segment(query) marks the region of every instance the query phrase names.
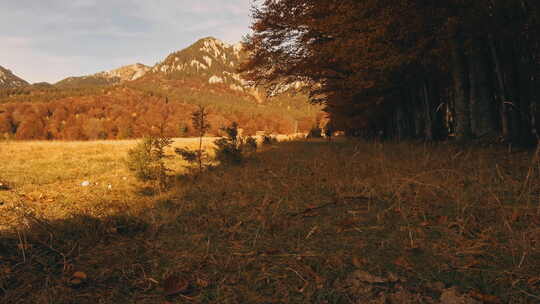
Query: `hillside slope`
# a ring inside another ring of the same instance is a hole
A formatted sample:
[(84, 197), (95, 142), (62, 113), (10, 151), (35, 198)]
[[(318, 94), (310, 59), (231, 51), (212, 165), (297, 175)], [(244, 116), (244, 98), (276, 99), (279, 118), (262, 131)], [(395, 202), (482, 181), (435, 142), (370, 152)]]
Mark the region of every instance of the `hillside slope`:
[(55, 86), (59, 88), (76, 88), (81, 87), (104, 86), (112, 85), (128, 81), (136, 80), (141, 77), (150, 70), (150, 67), (139, 63), (125, 66), (113, 70), (100, 72), (92, 75), (66, 78), (56, 83)]
[(13, 74), (10, 70), (0, 66), (0, 89), (8, 89), (24, 87), (30, 84), (28, 82)]

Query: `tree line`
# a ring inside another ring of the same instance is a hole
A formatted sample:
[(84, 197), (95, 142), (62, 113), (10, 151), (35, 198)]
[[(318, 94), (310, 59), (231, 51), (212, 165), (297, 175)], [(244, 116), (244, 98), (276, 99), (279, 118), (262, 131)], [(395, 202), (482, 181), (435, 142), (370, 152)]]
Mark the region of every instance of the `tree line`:
[(334, 129), (342, 130), (351, 135), (376, 136), (401, 139), (414, 138), (429, 140), (441, 140), (453, 137), (462, 140), (477, 138), (532, 146), (538, 142), (538, 101), (540, 86), (540, 1), (534, 0), (320, 0), (266, 0), (260, 5), (253, 8), (252, 34), (245, 38), (245, 46), (252, 56), (242, 67), (243, 75), (255, 84), (264, 84), (270, 92), (284, 85), (300, 81), (304, 84), (312, 102), (323, 104)]
[[(178, 99), (158, 96), (127, 88), (110, 89), (105, 94), (95, 94), (84, 96), (67, 97), (47, 102), (9, 102), (0, 104), (0, 139), (41, 140), (83, 140), (140, 138), (147, 135), (160, 134), (170, 137), (186, 137), (199, 135), (192, 125), (191, 113), (197, 110), (197, 105)], [(269, 111), (256, 113), (240, 110), (226, 113), (218, 108), (209, 107), (208, 120), (211, 126), (207, 133), (216, 136), (223, 135), (222, 127), (230, 124), (234, 121), (238, 122), (245, 135), (251, 135), (259, 131), (283, 134), (293, 133), (297, 127), (301, 131), (307, 131), (312, 125), (312, 117), (301, 121)]]

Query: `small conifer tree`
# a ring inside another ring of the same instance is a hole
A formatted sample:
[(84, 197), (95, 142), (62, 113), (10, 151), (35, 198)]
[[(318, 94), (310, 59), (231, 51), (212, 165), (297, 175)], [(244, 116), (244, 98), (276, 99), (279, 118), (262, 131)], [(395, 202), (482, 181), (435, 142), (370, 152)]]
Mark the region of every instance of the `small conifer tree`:
[(216, 160), (223, 164), (239, 164), (242, 160), (242, 153), (241, 148), (240, 141), (238, 137), (238, 124), (234, 121), (230, 126), (226, 127), (222, 127), (221, 129), (225, 134), (225, 136), (213, 142), (216, 146), (215, 153), (216, 151)]
[(220, 128), (227, 135), (213, 142), (216, 146), (215, 151), (216, 159), (222, 164), (239, 164), (243, 162), (246, 156), (256, 152), (257, 148), (257, 144), (255, 138), (251, 137), (251, 136), (244, 138), (238, 135), (238, 124), (234, 121), (230, 126)]
[(195, 150), (187, 148), (176, 148), (175, 151), (178, 154), (186, 161), (191, 164), (196, 163), (198, 168), (199, 174), (202, 173), (205, 164), (208, 157), (202, 146), (203, 137), (206, 134), (210, 127), (210, 125), (207, 118), (209, 113), (206, 107), (202, 105), (199, 105), (197, 110), (192, 115), (192, 121), (193, 127), (196, 131), (198, 135), (199, 140), (199, 144), (197, 149)]
[(129, 150), (126, 162), (129, 170), (133, 172), (138, 180), (145, 182), (154, 182), (160, 190), (166, 189), (168, 182), (168, 177), (167, 173), (171, 170), (165, 166), (165, 159), (170, 158), (165, 153), (165, 149), (172, 144), (172, 140), (170, 138), (162, 136), (158, 137), (148, 136), (143, 138), (141, 142), (135, 147)]

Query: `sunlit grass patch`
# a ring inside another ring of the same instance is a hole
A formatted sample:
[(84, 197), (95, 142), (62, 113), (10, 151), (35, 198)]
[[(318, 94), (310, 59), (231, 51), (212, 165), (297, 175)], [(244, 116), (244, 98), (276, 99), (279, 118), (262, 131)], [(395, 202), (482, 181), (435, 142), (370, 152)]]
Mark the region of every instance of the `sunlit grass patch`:
[[(15, 201), (24, 200), (24, 205), (30, 208), (40, 216), (50, 219), (58, 219), (79, 212), (100, 212), (93, 209), (96, 205), (107, 204), (113, 208), (115, 204), (126, 205), (136, 205), (142, 201), (138, 196), (134, 195), (133, 186), (135, 180), (127, 169), (125, 163), (125, 158), (129, 149), (135, 147), (137, 140), (125, 140), (123, 141), (59, 142), (36, 141), (20, 142), (0, 142), (0, 159), (5, 160), (0, 163), (0, 179), (12, 186), (12, 191), (6, 191), (0, 192), (0, 200), (4, 201), (4, 207)], [(196, 139), (176, 139), (168, 153), (173, 156), (172, 148), (185, 146), (196, 145)], [(174, 172), (182, 172), (185, 164), (178, 158), (171, 158), (167, 164)], [(210, 145), (211, 139), (205, 139), (205, 145)]]

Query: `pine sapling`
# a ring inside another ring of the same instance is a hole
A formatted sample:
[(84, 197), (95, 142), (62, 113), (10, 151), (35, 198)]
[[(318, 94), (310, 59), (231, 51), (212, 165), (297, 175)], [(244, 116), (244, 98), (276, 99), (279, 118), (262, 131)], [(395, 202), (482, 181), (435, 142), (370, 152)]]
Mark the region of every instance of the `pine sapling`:
[(168, 180), (168, 172), (171, 171), (165, 164), (165, 159), (170, 158), (165, 153), (165, 149), (172, 144), (172, 140), (170, 138), (162, 136), (158, 137), (148, 136), (143, 138), (141, 142), (135, 147), (129, 150), (126, 162), (129, 170), (133, 172), (138, 180), (145, 182), (153, 182), (157, 184), (158, 188), (162, 190), (166, 188)]
[(197, 149), (193, 150), (188, 148), (176, 148), (175, 151), (178, 154), (186, 161), (191, 164), (197, 164), (199, 175), (204, 169), (207, 157), (206, 153), (203, 149), (203, 138), (211, 126), (208, 122), (208, 111), (206, 107), (202, 105), (199, 105), (197, 110), (192, 114), (192, 121), (193, 127), (197, 132), (199, 140), (199, 144)]

